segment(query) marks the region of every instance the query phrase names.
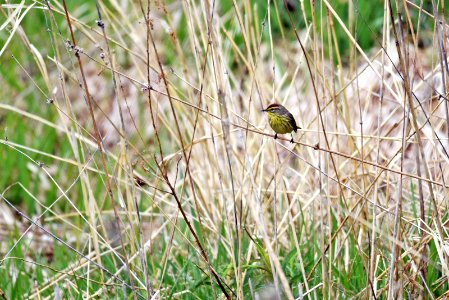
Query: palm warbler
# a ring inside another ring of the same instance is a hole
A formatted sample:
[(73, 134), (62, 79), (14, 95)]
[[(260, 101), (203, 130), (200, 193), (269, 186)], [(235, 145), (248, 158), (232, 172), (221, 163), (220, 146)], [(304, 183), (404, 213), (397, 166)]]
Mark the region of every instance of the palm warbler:
[[(268, 120), (271, 127), (275, 132), (274, 138), (276, 139), (278, 133), (281, 134), (291, 133), (292, 131), (296, 131), (301, 128), (296, 125), (296, 122), (292, 114), (283, 106), (274, 102), (267, 107), (268, 108), (261, 110), (268, 113)], [(291, 143), (293, 143), (293, 135), (292, 135)]]

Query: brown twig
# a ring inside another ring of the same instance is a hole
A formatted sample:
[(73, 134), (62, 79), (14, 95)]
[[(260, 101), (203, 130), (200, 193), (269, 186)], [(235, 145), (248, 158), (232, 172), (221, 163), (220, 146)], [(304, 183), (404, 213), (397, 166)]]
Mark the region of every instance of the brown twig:
[[(105, 153), (102, 145), (102, 141), (93, 110), (91, 94), (90, 94), (87, 83), (86, 76), (85, 77), (82, 61), (76, 43), (76, 41), (72, 27), (71, 20), (67, 8), (65, 0), (63, 0), (64, 11), (69, 28), (73, 45), (73, 46), (78, 63), (82, 79), (82, 86), (85, 92), (90, 115), (92, 120), (98, 149), (100, 153), (101, 161), (105, 174), (107, 187), (106, 185), (109, 198), (113, 207), (116, 221), (118, 227), (119, 237), (121, 245), (123, 252), (123, 256), (129, 273), (129, 264), (122, 237), (121, 232), (120, 219), (112, 190), (111, 182), (106, 162)], [(129, 275), (131, 282), (132, 289), (134, 292), (134, 281), (133, 276)]]

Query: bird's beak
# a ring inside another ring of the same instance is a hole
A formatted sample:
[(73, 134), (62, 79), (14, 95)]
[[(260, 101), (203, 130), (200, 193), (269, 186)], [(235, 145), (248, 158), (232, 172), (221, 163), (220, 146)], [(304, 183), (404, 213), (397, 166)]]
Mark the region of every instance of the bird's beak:
[(261, 112), (266, 112), (267, 110), (266, 109), (262, 109)]

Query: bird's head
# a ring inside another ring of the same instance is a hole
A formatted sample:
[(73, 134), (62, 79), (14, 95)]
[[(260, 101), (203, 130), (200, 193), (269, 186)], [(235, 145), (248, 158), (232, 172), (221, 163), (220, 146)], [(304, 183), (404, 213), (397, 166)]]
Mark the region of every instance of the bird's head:
[(272, 114), (281, 113), (285, 108), (281, 105), (277, 103), (272, 103), (274, 104), (270, 104), (267, 108), (262, 110), (263, 112), (267, 112), (268, 114)]

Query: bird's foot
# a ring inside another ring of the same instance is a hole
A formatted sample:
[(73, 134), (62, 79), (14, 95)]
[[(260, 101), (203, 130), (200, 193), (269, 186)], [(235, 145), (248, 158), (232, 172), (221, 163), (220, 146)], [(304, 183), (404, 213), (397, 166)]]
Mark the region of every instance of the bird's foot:
[(290, 141), (290, 143), (294, 143), (293, 137)]
[(274, 138), (275, 139), (277, 139), (277, 133), (275, 133)]

